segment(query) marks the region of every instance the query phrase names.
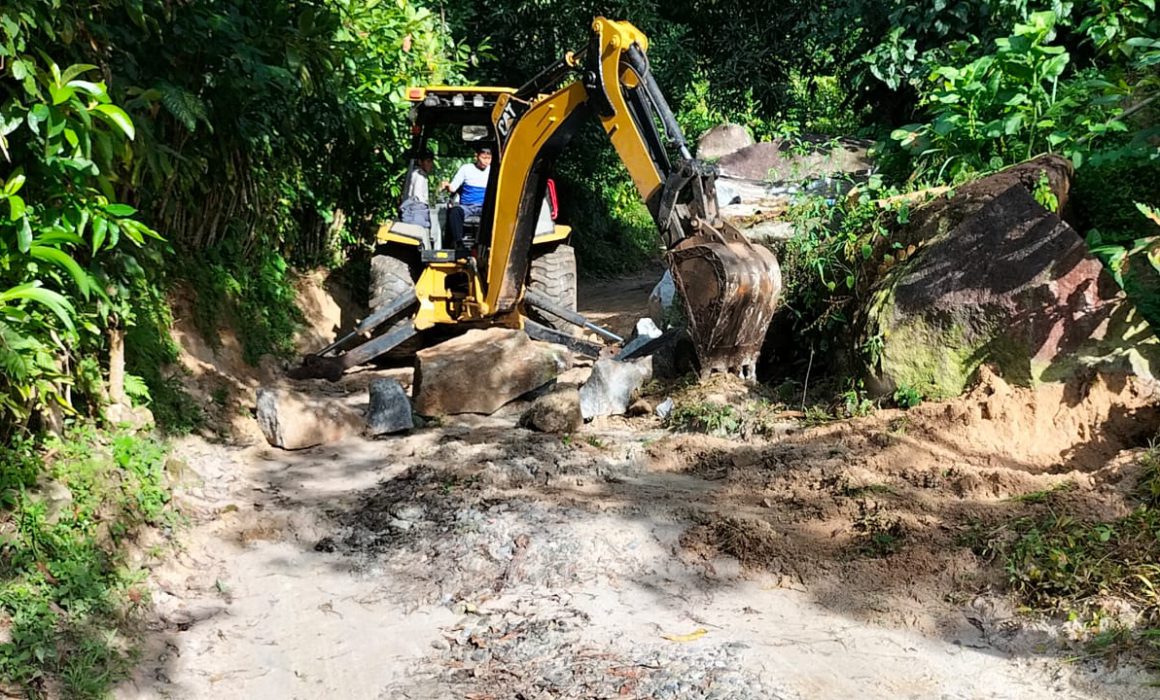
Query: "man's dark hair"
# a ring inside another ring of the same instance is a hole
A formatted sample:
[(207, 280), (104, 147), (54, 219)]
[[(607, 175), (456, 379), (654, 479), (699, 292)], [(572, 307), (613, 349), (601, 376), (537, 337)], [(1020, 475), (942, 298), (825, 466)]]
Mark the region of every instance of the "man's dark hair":
[(493, 150), (490, 145), (481, 145), (476, 146), (475, 150), (476, 154), (484, 153), (485, 152), (494, 155)]
[(416, 160), (420, 161), (425, 160), (433, 160), (435, 156), (433, 152), (429, 149), (424, 149), (419, 151), (416, 155)]

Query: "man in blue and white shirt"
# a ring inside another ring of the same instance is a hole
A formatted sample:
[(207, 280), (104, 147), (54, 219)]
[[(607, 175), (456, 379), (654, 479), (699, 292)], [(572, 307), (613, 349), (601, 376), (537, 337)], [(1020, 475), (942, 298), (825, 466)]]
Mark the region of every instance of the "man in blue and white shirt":
[(444, 182), (441, 187), (453, 193), (459, 193), (459, 205), (449, 209), (447, 215), (447, 230), (456, 251), (461, 248), (464, 240), (464, 219), (469, 216), (479, 216), (483, 207), (487, 185), (489, 179), (492, 156), (491, 148), (481, 145), (476, 151), (475, 162), (461, 166), (450, 183)]

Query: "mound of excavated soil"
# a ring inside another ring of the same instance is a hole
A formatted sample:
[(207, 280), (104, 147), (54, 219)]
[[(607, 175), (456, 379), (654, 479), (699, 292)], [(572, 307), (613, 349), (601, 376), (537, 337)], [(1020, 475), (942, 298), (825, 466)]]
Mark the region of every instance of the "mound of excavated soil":
[(994, 541), (1010, 536), (1009, 526), (1019, 517), (1046, 513), (1048, 507), (1078, 518), (1111, 519), (1129, 513), (1138, 470), (1131, 456), (1157, 432), (1160, 416), (1147, 395), (1129, 382), (1115, 387), (1099, 376), (1083, 387), (1014, 388), (984, 370), (980, 384), (958, 400), (920, 406), (910, 411), (884, 410), (871, 417), (806, 429), (770, 445), (743, 447), (695, 436), (680, 436), (650, 446), (655, 472), (683, 472), (722, 482), (681, 540), (688, 555), (709, 565), (719, 554), (734, 557), (750, 568), (775, 573), (785, 585), (805, 587), (830, 608), (930, 629), (963, 622), (957, 607), (946, 602), (947, 595), (971, 595), (1000, 582), (1001, 572), (976, 553), (989, 551)]

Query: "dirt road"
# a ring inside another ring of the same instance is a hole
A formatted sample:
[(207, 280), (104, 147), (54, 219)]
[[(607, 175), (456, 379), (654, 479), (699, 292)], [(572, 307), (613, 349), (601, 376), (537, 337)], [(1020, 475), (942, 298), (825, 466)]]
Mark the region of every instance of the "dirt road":
[[(180, 549), (152, 578), (158, 615), (137, 677), (118, 692), (121, 698), (883, 698), (1155, 698), (1136, 672), (1065, 664), (1059, 629), (1018, 617), (990, 587), (984, 569), (968, 549), (950, 546), (959, 526), (954, 508), (994, 514), (1014, 505), (1009, 495), (1084, 476), (1036, 466), (1053, 460), (1010, 449), (1011, 463), (990, 463), (935, 430), (951, 409), (935, 405), (906, 416), (895, 412), (745, 442), (669, 433), (654, 418), (604, 420), (564, 439), (513, 428), (516, 413), (455, 419), (397, 438), (348, 442), (294, 453), (259, 446), (229, 447), (191, 438), (176, 447), (185, 481), (181, 498), (193, 520)], [(1108, 507), (1109, 496), (1080, 488), (1072, 492)]]
[[(277, 371), (248, 369), (228, 335), (216, 353), (184, 326), (177, 336), (196, 396), (231, 396), (212, 417), (233, 437), (227, 445), (191, 437), (177, 444), (169, 471), (181, 479), (178, 498), (191, 523), (149, 582), (156, 612), (136, 676), (117, 691), (120, 698), (496, 698), (1073, 698), (1156, 698), (1147, 676), (1131, 668), (1063, 660), (1078, 653), (1069, 628), (1017, 615), (1002, 591), (1002, 568), (987, 557), (1015, 520), (1059, 511), (1108, 519), (1128, 513), (1139, 472), (1138, 448), (1160, 423), (1160, 416), (1127, 385), (1017, 389), (984, 372), (980, 386), (956, 401), (808, 427), (797, 414), (776, 413), (766, 392), (723, 379), (699, 386), (653, 387), (652, 402), (674, 395), (691, 419), (737, 433), (729, 438), (671, 432), (654, 417), (598, 419), (570, 437), (539, 434), (515, 427), (520, 405), (490, 417), (450, 418), (403, 436), (285, 452), (265, 446), (245, 412), (258, 383), (280, 381)], [(655, 273), (586, 287), (583, 312), (624, 333), (643, 312)], [(358, 315), (308, 278), (299, 297), (314, 332), (300, 340), (307, 349), (326, 342)], [(306, 382), (297, 389), (360, 407), (372, 373), (362, 372), (338, 386)], [(583, 381), (583, 366), (568, 378)]]

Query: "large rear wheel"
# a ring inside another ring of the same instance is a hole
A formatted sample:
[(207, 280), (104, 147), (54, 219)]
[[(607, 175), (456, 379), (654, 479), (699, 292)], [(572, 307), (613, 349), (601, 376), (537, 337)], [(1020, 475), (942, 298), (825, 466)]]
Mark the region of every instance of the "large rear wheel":
[[(529, 287), (546, 297), (555, 304), (572, 311), (577, 310), (577, 273), (575, 251), (570, 245), (560, 244), (537, 254), (534, 250), (529, 273)], [(576, 331), (575, 326), (557, 317), (535, 309), (529, 309), (532, 319), (556, 329), (567, 332)]]
[[(406, 294), (414, 295), (414, 286), (416, 267), (408, 258), (417, 257), (409, 250), (388, 250), (376, 253), (371, 259), (369, 293), (369, 307), (371, 314)], [(384, 357), (397, 360), (407, 358), (423, 347), (423, 341), (420, 335), (406, 341), (387, 353)], [(410, 318), (404, 318), (388, 327), (383, 327), (375, 333), (380, 336), (403, 323), (411, 323)]]
[(404, 294), (412, 293), (414, 283), (411, 271), (411, 266), (408, 261), (389, 252), (374, 255), (371, 260), (369, 296), (369, 306), (372, 312), (388, 304)]

